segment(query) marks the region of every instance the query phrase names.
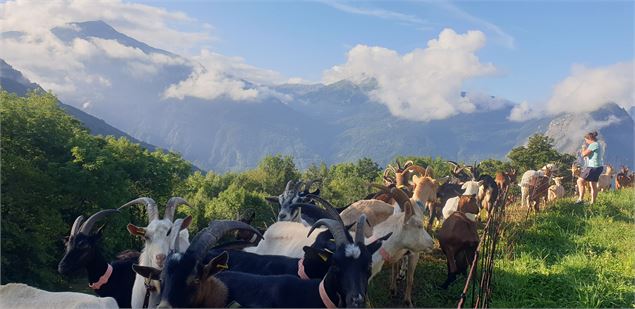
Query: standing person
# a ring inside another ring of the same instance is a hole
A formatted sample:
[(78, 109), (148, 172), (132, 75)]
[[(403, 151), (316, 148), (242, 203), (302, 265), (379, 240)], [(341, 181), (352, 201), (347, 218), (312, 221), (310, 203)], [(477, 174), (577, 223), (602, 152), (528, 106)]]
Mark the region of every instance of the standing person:
[(581, 203), (584, 195), (586, 182), (588, 181), (590, 185), (591, 194), (591, 204), (595, 203), (598, 191), (598, 180), (603, 171), (602, 150), (597, 140), (598, 133), (596, 131), (587, 133), (584, 137), (585, 142), (582, 147), (581, 154), (584, 159), (585, 157), (585, 168), (581, 171), (580, 176), (577, 181), (578, 191), (579, 196), (576, 203)]

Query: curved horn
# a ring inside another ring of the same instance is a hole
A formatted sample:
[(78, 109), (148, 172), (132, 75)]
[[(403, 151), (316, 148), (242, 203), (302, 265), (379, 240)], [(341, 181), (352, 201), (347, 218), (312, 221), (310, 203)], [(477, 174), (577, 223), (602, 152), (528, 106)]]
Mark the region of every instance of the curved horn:
[(316, 201), (324, 206), (329, 218), (336, 220), (342, 223), (343, 225), (343, 222), (335, 206), (334, 206), (329, 202), (325, 199), (317, 195), (311, 194), (309, 194), (306, 196)]
[(410, 166), (404, 170), (404, 174), (405, 173), (411, 170), (412, 170), (420, 174), (424, 177), (427, 176), (427, 169), (424, 169), (420, 166), (416, 165), (412, 165)]
[(431, 165), (428, 165), (425, 170), (426, 174), (427, 177), (434, 178), (434, 175), (433, 170)]
[(398, 159), (395, 159), (396, 165), (397, 163), (398, 171), (403, 171), (403, 168), (400, 163)]
[(411, 160), (407, 161), (404, 165), (404, 169), (408, 168), (410, 166), (414, 165), (414, 162)]
[(392, 196), (391, 187), (389, 187), (373, 183), (371, 183), (367, 186), (370, 188), (374, 188), (372, 187), (379, 189), (381, 192), (389, 195)]
[(262, 234), (258, 230), (247, 224), (239, 221), (227, 220), (215, 220), (210, 222), (208, 226), (202, 230), (195, 236), (185, 254), (194, 255), (199, 262), (205, 255), (209, 247), (215, 244), (222, 237), (229, 232), (235, 230), (245, 230), (254, 233), (260, 237), (263, 238)]
[(394, 173), (397, 173), (397, 169), (393, 166), (390, 164), (388, 164), (386, 168), (387, 169), (388, 169)]
[(79, 233), (81, 233), (87, 235), (90, 233), (95, 223), (99, 220), (106, 217), (107, 216), (116, 213), (120, 212), (119, 211), (118, 209), (105, 209), (107, 210), (102, 210), (94, 214), (87, 219), (82, 225), (79, 231)]
[(397, 202), (402, 212), (405, 210), (406, 203), (410, 203), (410, 200), (407, 194), (400, 189), (395, 187), (391, 189), (391, 193), (393, 194), (393, 197)]
[(313, 224), (307, 235), (307, 237), (318, 227), (322, 226), (326, 226), (331, 232), (336, 243), (336, 247), (340, 247), (341, 245), (345, 245), (351, 242), (347, 236), (345, 228), (342, 224), (337, 221), (330, 219), (320, 219)]
[(164, 215), (164, 219), (168, 219), (173, 222), (175, 213), (177, 207), (181, 205), (186, 205), (192, 209), (194, 208), (184, 199), (180, 197), (173, 197), (168, 200), (165, 211)]
[(364, 227), (366, 223), (367, 219), (366, 218), (366, 214), (362, 214), (358, 220), (357, 223), (355, 239), (355, 243), (358, 244), (364, 244), (365, 239), (364, 234)]
[(294, 193), (300, 192), (300, 189), (304, 186), (304, 182), (300, 180), (298, 180), (298, 181), (295, 185), (293, 191), (294, 189)]
[(290, 190), (292, 185), (293, 185), (294, 181), (293, 180), (289, 180), (286, 185), (285, 188), (285, 192)]
[(341, 219), (335, 210), (335, 215), (331, 212), (317, 206), (313, 204), (303, 203), (294, 203), (289, 206), (292, 211), (296, 208), (300, 208), (302, 211), (302, 215), (307, 216), (315, 221), (317, 221), (324, 218), (331, 219), (338, 221), (341, 221)]
[(116, 209), (118, 210), (122, 210), (121, 209), (129, 206), (138, 204), (141, 205), (145, 205), (148, 218), (148, 222), (159, 219), (158, 208), (156, 203), (152, 198), (146, 197), (140, 197), (125, 204)]
[(78, 233), (82, 223), (84, 219), (84, 216), (81, 215), (77, 217), (74, 222), (71, 229), (70, 236), (73, 236), (77, 234)]

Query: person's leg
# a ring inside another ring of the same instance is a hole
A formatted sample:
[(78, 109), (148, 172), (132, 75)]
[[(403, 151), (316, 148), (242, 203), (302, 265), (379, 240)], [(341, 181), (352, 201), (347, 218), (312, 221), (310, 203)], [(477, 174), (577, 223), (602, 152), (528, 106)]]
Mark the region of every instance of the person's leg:
[(594, 204), (595, 201), (598, 193), (598, 182), (590, 182), (591, 198), (591, 204)]
[(581, 202), (583, 199), (583, 198), (585, 191), (585, 183), (586, 181), (582, 178), (578, 178), (577, 182), (578, 194), (578, 198), (577, 202)]

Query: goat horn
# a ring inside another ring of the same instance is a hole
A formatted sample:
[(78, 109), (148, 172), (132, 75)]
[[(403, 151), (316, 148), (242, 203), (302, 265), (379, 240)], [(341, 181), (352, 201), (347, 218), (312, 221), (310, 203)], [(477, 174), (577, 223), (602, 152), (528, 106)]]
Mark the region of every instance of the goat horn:
[(70, 236), (73, 236), (77, 234), (78, 233), (82, 223), (84, 219), (84, 216), (81, 215), (77, 217), (74, 222), (71, 229)]
[(367, 221), (366, 216), (365, 214), (362, 214), (358, 220), (357, 223), (355, 239), (355, 243), (358, 244), (364, 244), (365, 237), (364, 236), (364, 227)]
[(148, 218), (148, 222), (159, 219), (158, 208), (156, 203), (152, 198), (146, 197), (140, 197), (125, 204), (119, 207), (117, 210), (121, 210), (121, 209), (129, 206), (138, 204), (140, 205), (142, 204), (146, 206), (146, 210)]
[(375, 183), (371, 183), (368, 185), (370, 189), (371, 188), (373, 187), (378, 189), (387, 194), (391, 194), (390, 188), (386, 186), (380, 185)]
[(87, 235), (90, 233), (95, 223), (99, 220), (111, 214), (117, 213), (120, 211), (117, 209), (105, 209), (107, 210), (102, 210), (94, 214), (87, 219), (82, 225), (79, 231), (79, 233), (81, 233)]
[(398, 159), (395, 160), (395, 161), (397, 165), (398, 169), (398, 171), (402, 171), (403, 169), (403, 168), (400, 163)]
[(340, 247), (340, 246), (348, 244), (352, 242), (346, 232), (344, 225), (339, 222), (335, 220), (329, 219), (320, 219), (313, 224), (307, 235), (307, 237), (318, 227), (322, 226), (326, 226), (331, 232), (335, 241), (336, 247)]
[(390, 164), (386, 167), (388, 168), (394, 173), (396, 173), (394, 174), (398, 173), (398, 169), (395, 168), (395, 167)]
[(285, 191), (286, 192), (290, 190), (292, 185), (293, 185), (294, 181), (293, 180), (289, 180), (286, 185), (285, 188), (284, 192)]
[(397, 202), (402, 212), (405, 210), (406, 203), (410, 203), (410, 200), (407, 194), (400, 189), (395, 187), (391, 189), (391, 194), (392, 192), (393, 197)]
[(294, 187), (294, 191), (295, 193), (300, 192), (300, 189), (305, 185), (303, 181), (299, 180), (295, 185)]
[(412, 170), (420, 174), (424, 177), (428, 174), (426, 174), (427, 170), (422, 168), (421, 166), (415, 165), (411, 165), (402, 172), (405, 173), (411, 170)]
[(164, 219), (168, 219), (171, 221), (175, 220), (174, 219), (175, 212), (177, 207), (181, 205), (185, 205), (193, 209), (193, 207), (184, 199), (180, 197), (173, 197), (168, 200), (165, 211), (164, 215)]
[(173, 227), (177, 227), (176, 231), (173, 230), (172, 238), (174, 236), (173, 247), (176, 252), (180, 252), (179, 245), (179, 236), (182, 224), (184, 220), (183, 218), (180, 218), (175, 221)]
[(200, 231), (194, 238), (190, 246), (186, 251), (185, 255), (194, 255), (199, 262), (205, 255), (209, 247), (216, 244), (221, 237), (222, 237), (227, 233), (234, 230), (245, 230), (257, 234), (260, 238), (264, 238), (262, 234), (256, 229), (250, 225), (239, 221), (227, 220), (215, 220), (210, 222), (208, 226)]
[(315, 221), (325, 218), (336, 220), (342, 220), (338, 216), (336, 217), (330, 212), (313, 204), (305, 203), (294, 203), (289, 206), (290, 209), (293, 210), (300, 207), (303, 216), (307, 216)]
[(408, 168), (410, 166), (414, 165), (414, 162), (411, 160), (407, 161), (404, 165), (404, 169)]
[(311, 194), (309, 194), (306, 196), (318, 202), (324, 206), (326, 211), (327, 212), (329, 216), (326, 218), (330, 218), (338, 221), (343, 223), (338, 211), (337, 210), (332, 204), (325, 199), (317, 195)]

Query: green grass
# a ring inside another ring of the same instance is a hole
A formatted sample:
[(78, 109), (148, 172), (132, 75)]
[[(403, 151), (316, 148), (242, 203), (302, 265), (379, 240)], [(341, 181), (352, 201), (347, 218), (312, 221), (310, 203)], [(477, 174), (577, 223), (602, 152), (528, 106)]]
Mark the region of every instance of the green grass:
[[(619, 192), (600, 193), (596, 205), (574, 205), (572, 199), (565, 199), (547, 207), (539, 214), (526, 217), (526, 210), (517, 206), (507, 209), (508, 223), (503, 232), (499, 246), (499, 256), (496, 262), (493, 283), (492, 307), (635, 307), (635, 199), (633, 190), (623, 190)], [(445, 280), (446, 272), (445, 258), (437, 247), (431, 255), (424, 256), (417, 267), (412, 298), (416, 307), (456, 307), (466, 279), (462, 276), (447, 290), (442, 290), (437, 287)], [(399, 307), (403, 305), (400, 298), (392, 298), (389, 293), (389, 267), (385, 266), (383, 271), (370, 284), (369, 297), (372, 307)]]
[(631, 189), (618, 192), (601, 193), (595, 205), (574, 205), (572, 199), (565, 199), (549, 207), (541, 213), (526, 220), (519, 220), (509, 225), (503, 238), (501, 258), (497, 260), (495, 269), (492, 307), (634, 307), (635, 287), (635, 225), (633, 221), (635, 200)]

